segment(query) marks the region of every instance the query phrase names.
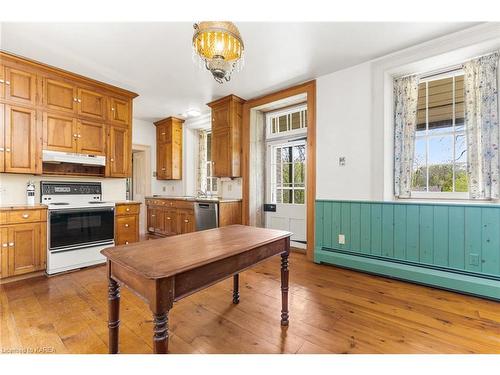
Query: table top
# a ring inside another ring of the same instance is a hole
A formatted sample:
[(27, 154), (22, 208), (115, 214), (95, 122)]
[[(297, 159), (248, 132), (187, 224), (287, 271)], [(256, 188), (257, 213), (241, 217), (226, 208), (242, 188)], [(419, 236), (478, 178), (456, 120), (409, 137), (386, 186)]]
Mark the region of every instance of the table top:
[(292, 233), (285, 231), (240, 225), (233, 225), (220, 228), (190, 233), (159, 239), (151, 240), (108, 248), (100, 251), (109, 260), (145, 277), (151, 279), (155, 279), (173, 276), (180, 273), (265, 245), (292, 235)]

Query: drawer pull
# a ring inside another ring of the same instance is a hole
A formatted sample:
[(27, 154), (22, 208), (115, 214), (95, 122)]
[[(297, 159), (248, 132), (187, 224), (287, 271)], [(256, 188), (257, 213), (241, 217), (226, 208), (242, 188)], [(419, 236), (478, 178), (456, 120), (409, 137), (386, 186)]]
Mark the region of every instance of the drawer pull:
[(130, 243), (127, 241), (125, 241), (125, 244), (128, 245)]
[(22, 218), (26, 219), (30, 216), (28, 214), (22, 214)]
[(171, 218), (169, 217), (167, 217), (167, 220), (171, 220)]
[(155, 217), (157, 215), (152, 214), (151, 217)]
[(10, 81), (5, 81), (5, 84), (10, 85)]
[(14, 242), (10, 242), (9, 245), (10, 247), (14, 247)]
[(185, 219), (184, 222), (187, 223), (190, 221), (187, 219)]
[(128, 228), (129, 226), (129, 224), (125, 224), (125, 227)]
[(129, 212), (130, 210), (130, 208), (126, 208), (126, 212)]
[(2, 247), (6, 248), (7, 246), (8, 248), (8, 243), (4, 243), (3, 245), (2, 243)]

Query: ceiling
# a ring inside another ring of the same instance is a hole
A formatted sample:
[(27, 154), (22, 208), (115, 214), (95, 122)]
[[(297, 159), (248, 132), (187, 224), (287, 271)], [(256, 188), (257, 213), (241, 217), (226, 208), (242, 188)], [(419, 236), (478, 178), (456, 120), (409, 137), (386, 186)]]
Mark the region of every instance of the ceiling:
[(204, 112), (208, 110), (205, 103), (231, 93), (248, 99), (366, 61), (450, 33), (473, 26), (473, 23), (388, 23), (376, 22), (282, 23), (241, 22), (237, 24), (245, 43), (245, 64), (243, 71), (234, 73), (231, 81), (222, 85), (215, 82), (209, 73), (193, 58), (191, 46), (192, 24), (187, 22), (163, 22), (159, 23), (1, 23), (1, 48), (8, 51), (68, 70), (136, 92), (140, 95), (134, 102), (134, 117), (150, 121), (173, 115), (177, 115), (191, 108)]

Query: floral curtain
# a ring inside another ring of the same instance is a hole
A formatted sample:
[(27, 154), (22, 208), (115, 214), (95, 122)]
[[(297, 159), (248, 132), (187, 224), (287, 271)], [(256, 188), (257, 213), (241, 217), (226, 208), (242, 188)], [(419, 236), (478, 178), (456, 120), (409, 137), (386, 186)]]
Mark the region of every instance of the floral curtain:
[(470, 199), (499, 199), (499, 152), (498, 148), (499, 136), (498, 109), (497, 69), (499, 54), (495, 53), (464, 63), (464, 86), (465, 122), (467, 142), (468, 162), (467, 168), (468, 172), (469, 193)]
[(419, 80), (418, 76), (414, 75), (400, 78), (394, 80), (394, 94), (395, 102), (394, 121), (395, 125), (394, 138), (395, 145), (394, 164), (394, 188), (396, 197), (405, 198), (410, 197), (411, 191), (412, 170), (413, 164), (417, 115), (418, 89)]
[(207, 161), (207, 132), (203, 130), (198, 130), (199, 146), (199, 150), (198, 154), (199, 156), (198, 161), (199, 159), (198, 167), (197, 182), (198, 190), (202, 192), (207, 192), (207, 169), (206, 165)]

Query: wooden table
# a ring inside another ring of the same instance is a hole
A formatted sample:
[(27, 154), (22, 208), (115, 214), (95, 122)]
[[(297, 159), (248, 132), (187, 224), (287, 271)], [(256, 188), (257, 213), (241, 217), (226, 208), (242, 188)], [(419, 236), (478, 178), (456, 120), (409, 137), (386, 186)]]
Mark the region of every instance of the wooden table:
[(281, 254), (281, 284), (282, 298), (281, 325), (287, 326), (289, 321), (288, 302), (288, 259), (290, 248), (290, 232), (237, 225), (225, 227), (115, 247), (105, 249), (101, 252), (107, 259), (109, 285), (108, 290), (109, 312), (109, 353), (117, 353), (119, 344), (119, 321), (120, 284), (125, 285), (148, 303), (152, 311), (154, 323), (153, 336), (154, 353), (168, 353), (168, 314), (174, 302), (227, 278), (233, 275), (233, 304), (239, 303), (239, 272), (273, 256)]

